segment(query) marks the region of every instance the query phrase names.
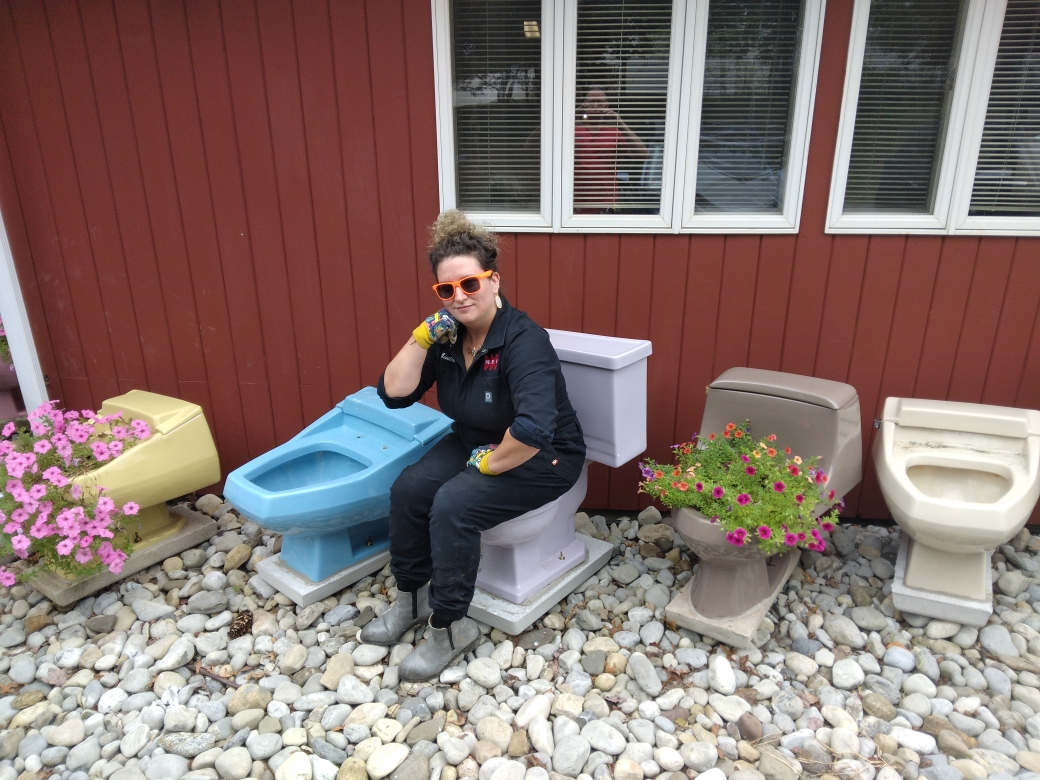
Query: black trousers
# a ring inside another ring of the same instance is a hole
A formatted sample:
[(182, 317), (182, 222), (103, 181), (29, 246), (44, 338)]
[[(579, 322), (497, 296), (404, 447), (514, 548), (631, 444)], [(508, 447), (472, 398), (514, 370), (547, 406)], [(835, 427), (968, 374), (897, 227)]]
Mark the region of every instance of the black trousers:
[(472, 452), (456, 433), (449, 433), (419, 461), (403, 470), (391, 488), (389, 529), (391, 568), (400, 590), (413, 593), (428, 582), (430, 603), (439, 621), (455, 621), (466, 615), (473, 595), (480, 557), (480, 533), (561, 497), (576, 481), (581, 469), (568, 457), (566, 464), (544, 449), (522, 465), (496, 476), (485, 475), (466, 464)]

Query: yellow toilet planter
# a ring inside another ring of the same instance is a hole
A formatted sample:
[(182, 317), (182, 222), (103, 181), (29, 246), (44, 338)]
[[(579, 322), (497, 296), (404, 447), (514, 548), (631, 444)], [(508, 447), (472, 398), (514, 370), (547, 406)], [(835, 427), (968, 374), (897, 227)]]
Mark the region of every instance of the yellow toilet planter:
[(217, 482), (221, 477), (218, 452), (202, 409), (199, 405), (178, 399), (140, 390), (132, 390), (126, 394), (106, 400), (99, 411), (102, 416), (121, 412), (124, 420), (139, 419), (149, 424), (152, 434), (96, 470), (73, 479), (87, 493), (97, 496), (100, 487), (118, 509), (131, 500), (141, 507), (139, 514), (124, 518), (123, 524), (133, 543), (134, 551), (118, 575), (105, 571), (76, 580), (69, 580), (56, 573), (46, 572), (34, 578), (33, 585), (59, 606), (65, 606), (116, 581), (204, 542), (217, 533), (217, 525), (210, 517), (181, 506), (169, 511), (165, 502)]
[(149, 424), (153, 434), (101, 467), (72, 481), (96, 495), (99, 487), (103, 487), (118, 509), (132, 500), (142, 508), (137, 515), (125, 518), (124, 524), (137, 550), (175, 536), (184, 528), (184, 519), (170, 514), (164, 502), (220, 481), (219, 457), (202, 408), (197, 404), (145, 391), (132, 390), (126, 394), (106, 400), (99, 411), (100, 415), (122, 413), (123, 420), (140, 419)]

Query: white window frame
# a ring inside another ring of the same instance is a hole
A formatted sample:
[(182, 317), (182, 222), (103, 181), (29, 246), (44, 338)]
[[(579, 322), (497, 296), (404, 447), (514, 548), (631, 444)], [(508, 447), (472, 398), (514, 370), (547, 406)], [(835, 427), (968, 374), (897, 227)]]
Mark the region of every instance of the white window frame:
[(968, 212), (992, 80), (1006, 7), (1006, 0), (970, 0), (965, 13), (964, 32), (957, 64), (956, 83), (951, 101), (942, 162), (937, 183), (932, 214), (894, 213), (890, 212), (843, 214), (845, 194), (868, 25), (871, 0), (855, 0), (845, 83), (827, 215), (826, 233), (915, 234), (959, 234), (1040, 235), (1040, 218), (1018, 217), (969, 217)]
[(45, 379), (36, 349), (8, 237), (2, 215), (0, 215), (0, 314), (9, 344), (12, 360), (16, 368), (19, 386), (27, 412), (31, 411), (49, 399)]
[[(795, 84), (794, 119), (791, 126), (783, 211), (777, 215), (757, 212), (694, 214), (701, 105), (709, 0), (676, 0), (673, 4), (660, 215), (631, 214), (587, 215), (573, 213), (574, 113), (566, 107), (574, 106), (576, 83), (577, 0), (542, 0), (542, 96), (541, 213), (470, 211), (467, 215), (501, 230), (521, 232), (698, 233), (798, 233), (821, 47), (826, 0), (805, 0), (801, 50)], [(431, 0), (434, 47), (434, 66), (440, 203), (441, 211), (457, 207), (453, 98), (450, 0)]]

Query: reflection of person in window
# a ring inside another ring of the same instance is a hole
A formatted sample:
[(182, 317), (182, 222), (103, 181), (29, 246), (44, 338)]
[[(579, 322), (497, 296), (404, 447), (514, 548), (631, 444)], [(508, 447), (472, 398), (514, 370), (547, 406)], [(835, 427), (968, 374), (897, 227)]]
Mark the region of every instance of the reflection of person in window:
[(618, 155), (622, 151), (639, 160), (647, 159), (648, 151), (644, 143), (610, 107), (606, 92), (600, 87), (594, 86), (589, 89), (579, 109), (575, 130), (574, 191), (574, 212), (580, 214), (613, 212), (618, 201)]

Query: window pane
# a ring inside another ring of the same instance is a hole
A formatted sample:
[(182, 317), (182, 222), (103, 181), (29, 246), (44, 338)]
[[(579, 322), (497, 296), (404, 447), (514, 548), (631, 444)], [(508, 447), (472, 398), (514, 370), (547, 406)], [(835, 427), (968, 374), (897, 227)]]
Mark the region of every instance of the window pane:
[(660, 207), (671, 30), (672, 3), (659, 0), (578, 0), (577, 25), (574, 162), (574, 213), (660, 213)]
[(844, 205), (844, 212), (880, 212), (931, 213), (947, 126), (947, 105), (953, 90), (961, 8), (960, 0), (872, 0)]
[(794, 102), (801, 38), (802, 0), (710, 0), (695, 205), (697, 212), (750, 212), (777, 213), (782, 211), (792, 112)]
[(490, 3), (485, 0), (455, 0), (452, 7), (453, 83), (456, 143), (457, 201), (461, 209), (539, 213), (540, 209), (541, 74), (541, 0), (514, 0)]
[(996, 216), (1040, 216), (1040, 5), (1034, 0), (1009, 0), (1006, 11), (990, 93), (969, 213), (973, 215)]

